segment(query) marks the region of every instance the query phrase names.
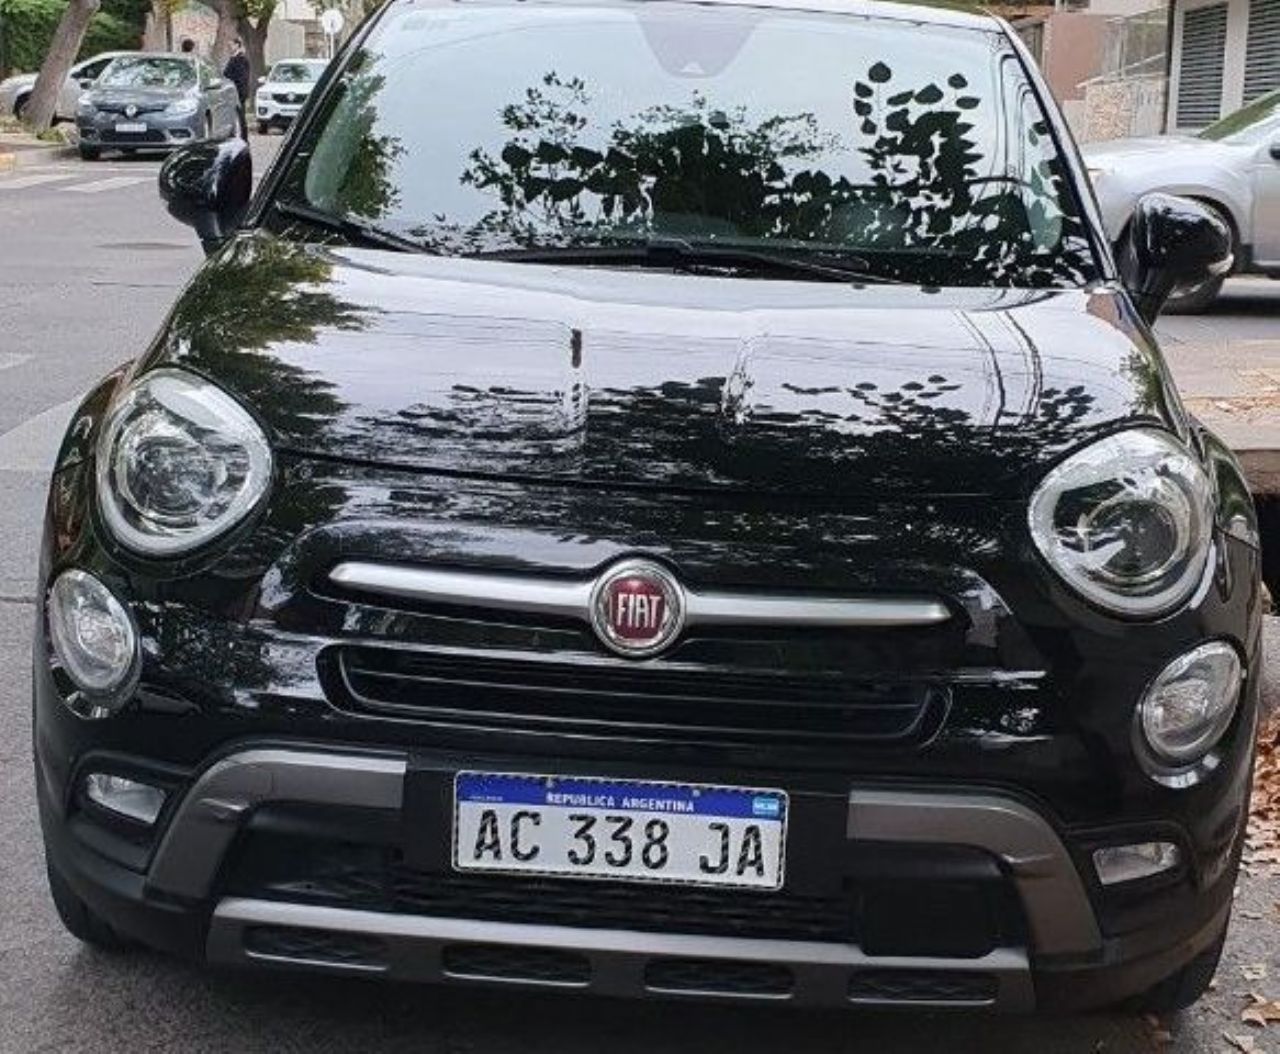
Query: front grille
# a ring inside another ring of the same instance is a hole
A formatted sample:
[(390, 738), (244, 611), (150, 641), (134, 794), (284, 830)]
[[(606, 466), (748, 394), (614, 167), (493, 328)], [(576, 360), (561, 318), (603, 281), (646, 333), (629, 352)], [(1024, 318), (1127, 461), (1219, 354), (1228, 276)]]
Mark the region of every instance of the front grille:
[(646, 988), (656, 992), (675, 992), (786, 997), (794, 988), (794, 976), (788, 968), (772, 964), (726, 960), (656, 959), (646, 965), (644, 979)]
[(584, 986), (589, 983), (591, 974), (590, 964), (584, 955), (550, 949), (497, 945), (462, 944), (446, 946), (441, 956), (444, 973), (455, 978), (509, 980), (556, 985)]
[(153, 129), (139, 133), (121, 133), (112, 128), (108, 128), (101, 131), (100, 136), (101, 141), (108, 143), (135, 144), (163, 144), (167, 141), (163, 131)]
[(102, 113), (126, 115), (132, 120), (134, 116), (163, 112), (167, 104), (163, 103), (153, 104), (136, 104), (133, 115), (127, 115), (126, 111), (127, 103), (99, 103), (96, 108)]
[(272, 926), (255, 926), (247, 929), (243, 937), (245, 949), (250, 955), (301, 962), (320, 962), (337, 965), (381, 969), (387, 964), (387, 950), (383, 941), (374, 937), (315, 929)]
[(298, 93), (275, 93), (274, 96), (275, 101), (288, 104), (300, 104), (305, 100), (306, 96)]
[(848, 997), (855, 1002), (882, 1002), (893, 1003), (926, 1002), (981, 1005), (995, 1002), (999, 987), (995, 978), (989, 974), (915, 970), (858, 970), (849, 981)]
[(435, 651), (344, 647), (327, 657), (329, 694), (338, 705), (359, 711), (456, 727), (668, 740), (684, 743), (818, 747), (852, 743), (903, 743), (920, 741), (935, 729), (946, 711), (947, 689), (919, 684), (851, 682), (844, 673), (761, 670), (739, 673), (670, 664), (654, 665), (595, 657), (568, 664), (527, 655), (515, 660)]

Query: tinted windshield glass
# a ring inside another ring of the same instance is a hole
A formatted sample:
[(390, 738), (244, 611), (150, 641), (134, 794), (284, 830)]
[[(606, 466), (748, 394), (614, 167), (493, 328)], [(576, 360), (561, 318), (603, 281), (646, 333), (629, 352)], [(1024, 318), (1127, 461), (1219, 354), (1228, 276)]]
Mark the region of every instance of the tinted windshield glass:
[(887, 275), (938, 284), (1017, 285), (1077, 284), (1094, 277), (1089, 247), (1052, 136), (1015, 54), (997, 33), (964, 28), (921, 27), (897, 21), (759, 9), (640, 4), (592, 7), (525, 3), (508, 7), (393, 8), (345, 72), (341, 87), (302, 149), (282, 192), (283, 197), (417, 239), (437, 252), (460, 253), (641, 242), (658, 237), (798, 254), (856, 255)]
[(320, 66), (304, 63), (278, 63), (270, 73), (269, 80), (279, 83), (310, 83), (316, 81), (319, 77), (321, 70)]
[(188, 87), (196, 84), (196, 69), (193, 62), (176, 58), (128, 57), (115, 59), (106, 69), (99, 80), (98, 86), (154, 88), (171, 88)]
[(1254, 102), (1217, 122), (1199, 133), (1200, 138), (1218, 141), (1251, 141), (1280, 126), (1280, 90), (1263, 96)]

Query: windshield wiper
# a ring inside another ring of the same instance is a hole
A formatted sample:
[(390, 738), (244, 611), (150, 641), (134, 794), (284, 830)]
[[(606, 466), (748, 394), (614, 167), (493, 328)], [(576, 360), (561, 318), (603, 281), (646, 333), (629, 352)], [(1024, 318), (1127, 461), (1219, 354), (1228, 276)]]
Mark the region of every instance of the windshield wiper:
[(511, 249), (472, 254), (477, 259), (550, 264), (632, 265), (659, 268), (681, 269), (700, 266), (741, 271), (768, 272), (802, 275), (816, 280), (847, 283), (916, 284), (871, 272), (871, 263), (859, 256), (853, 255), (818, 260), (797, 254), (787, 254), (741, 246), (695, 243), (673, 238), (653, 238), (646, 241), (525, 249)]
[(370, 247), (402, 252), (433, 254), (434, 250), (423, 244), (353, 217), (334, 214), (301, 203), (286, 201), (274, 201), (273, 208), (283, 216), (304, 221), (312, 225), (340, 235), (349, 241)]

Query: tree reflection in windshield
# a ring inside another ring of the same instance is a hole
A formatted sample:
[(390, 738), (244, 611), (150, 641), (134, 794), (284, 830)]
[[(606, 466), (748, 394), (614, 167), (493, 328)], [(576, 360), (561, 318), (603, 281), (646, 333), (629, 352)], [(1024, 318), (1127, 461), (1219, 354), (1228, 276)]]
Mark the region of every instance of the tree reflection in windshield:
[(1083, 282), (1090, 267), (1087, 239), (1078, 217), (1063, 213), (1064, 177), (1042, 120), (1025, 124), (1021, 148), (1044, 155), (1030, 161), (1023, 175), (982, 175), (983, 153), (967, 135), (974, 127), (965, 116), (981, 104), (961, 74), (916, 87), (894, 86), (890, 67), (877, 62), (853, 86), (851, 104), (864, 145), (857, 147), (872, 174), (868, 184), (857, 184), (808, 164), (842, 145), (809, 114), (780, 115), (752, 123), (743, 107), (731, 112), (714, 109), (696, 92), (687, 107), (656, 106), (614, 126), (604, 148), (581, 145), (591, 95), (584, 81), (551, 73), (501, 114), (511, 136), (497, 155), (478, 147), (460, 181), (494, 197), (498, 205), (474, 225), (462, 228), (439, 223), (413, 231), (436, 251), (470, 252), (672, 235), (698, 240), (759, 241), (888, 254), (878, 272), (940, 281), (961, 271), (978, 271), (998, 284), (1046, 285)]

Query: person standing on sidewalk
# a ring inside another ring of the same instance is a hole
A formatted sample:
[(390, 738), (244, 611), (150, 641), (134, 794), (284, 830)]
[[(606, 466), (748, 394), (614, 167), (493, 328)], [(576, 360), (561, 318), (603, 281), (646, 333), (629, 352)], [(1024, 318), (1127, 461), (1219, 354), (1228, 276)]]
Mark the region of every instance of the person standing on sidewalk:
[(247, 127), (246, 108), (249, 96), (251, 71), (249, 62), (245, 53), (242, 40), (237, 37), (233, 42), (232, 53), (223, 70), (223, 76), (235, 85), (239, 98), (239, 127), (241, 136), (247, 136)]

